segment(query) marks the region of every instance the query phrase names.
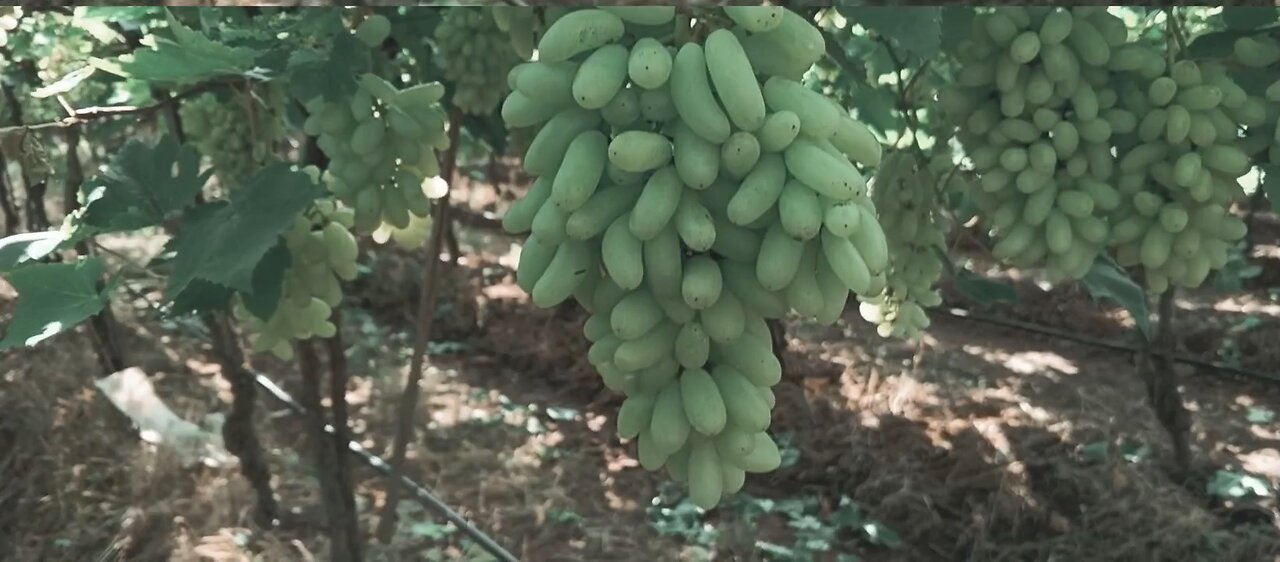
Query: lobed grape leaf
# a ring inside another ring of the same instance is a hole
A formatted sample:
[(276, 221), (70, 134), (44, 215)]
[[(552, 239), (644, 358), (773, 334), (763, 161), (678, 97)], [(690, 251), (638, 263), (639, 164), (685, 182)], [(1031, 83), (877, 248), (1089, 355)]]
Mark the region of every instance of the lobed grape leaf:
[(975, 273), (967, 269), (959, 269), (954, 276), (953, 284), (956, 290), (966, 297), (981, 305), (987, 305), (1002, 302), (1017, 302), (1018, 296), (1013, 286), (1007, 283), (990, 279)]
[(939, 53), (942, 37), (942, 8), (938, 6), (904, 8), (883, 6), (842, 6), (837, 9), (842, 15), (869, 30), (878, 33), (891, 40), (903, 48), (923, 58), (931, 58)]
[(976, 11), (973, 6), (955, 5), (947, 5), (942, 8), (940, 37), (940, 44), (942, 49), (953, 52), (957, 50), (962, 42), (972, 36), (973, 21), (976, 15)]
[(255, 49), (244, 47), (235, 47), (219, 43), (179, 22), (171, 12), (166, 12), (171, 38), (152, 35), (153, 48), (136, 50), (130, 55), (115, 60), (113, 64), (98, 65), (103, 69), (140, 80), (158, 82), (189, 83), (230, 75), (244, 75), (254, 68), (254, 60), (262, 54)]
[(171, 299), (176, 299), (197, 278), (250, 294), (255, 293), (254, 273), (264, 256), (278, 243), (280, 235), (291, 226), (296, 216), (310, 205), (321, 193), (321, 188), (304, 173), (279, 164), (264, 169), (249, 179), (243, 187), (233, 193), (229, 201), (220, 201), (202, 205), (188, 212), (181, 229), (167, 246), (174, 254), (168, 290)]
[(39, 259), (57, 250), (68, 237), (65, 233), (57, 230), (16, 234), (0, 240), (0, 273), (7, 273), (13, 270), (22, 263)]
[(105, 267), (100, 257), (82, 258), (75, 263), (34, 264), (17, 269), (10, 274), (9, 280), (20, 295), (11, 320), (0, 343), (0, 349), (34, 345), (48, 338), (68, 330), (102, 310), (106, 305), (114, 285), (100, 290), (97, 284)]
[(169, 214), (183, 209), (190, 205), (213, 173), (212, 169), (199, 172), (200, 156), (193, 147), (178, 144), (166, 137), (161, 138), (153, 147), (138, 140), (130, 140), (112, 160), (104, 172), (84, 184), (81, 189), (82, 209), (79, 221), (103, 232), (127, 231), (160, 224)]
[(1265, 192), (1266, 196), (1270, 201), (1272, 208), (1278, 213), (1280, 213), (1280, 165), (1269, 165), (1261, 167), (1263, 174), (1260, 183), (1260, 188)]
[(1145, 291), (1116, 264), (1108, 258), (1103, 257), (1096, 260), (1081, 282), (1090, 295), (1095, 299), (1103, 299), (1110, 300), (1123, 307), (1129, 312), (1142, 334), (1147, 337), (1151, 336), (1150, 315)]
[(328, 53), (322, 53), (311, 50), (298, 50), (290, 56), (286, 71), (286, 77), (292, 94), (299, 100), (309, 100), (321, 95), (325, 100), (338, 100), (354, 92), (357, 86), (356, 76), (368, 70), (371, 60), (369, 48), (348, 33), (343, 33), (335, 37)]
[(1276, 23), (1278, 14), (1276, 6), (1246, 6), (1224, 5), (1221, 14), (1222, 21), (1228, 29), (1251, 30), (1267, 26)]

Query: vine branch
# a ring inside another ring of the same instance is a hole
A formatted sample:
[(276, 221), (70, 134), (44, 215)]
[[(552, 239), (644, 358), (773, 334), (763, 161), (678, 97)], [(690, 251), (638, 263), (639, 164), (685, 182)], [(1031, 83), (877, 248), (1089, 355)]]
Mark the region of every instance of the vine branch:
[(239, 80), (230, 81), (212, 81), (203, 83), (184, 91), (159, 100), (150, 104), (141, 106), (122, 105), (116, 106), (94, 106), (72, 110), (69, 106), (65, 108), (71, 112), (67, 117), (54, 121), (37, 124), (0, 127), (0, 137), (20, 131), (24, 134), (41, 130), (65, 128), (83, 125), (95, 120), (127, 116), (145, 116), (163, 109), (181, 100), (233, 84)]
[[(417, 332), (415, 337), (407, 380), (402, 392), (397, 414), (398, 420), (391, 462), (393, 466), (400, 468), (404, 462), (409, 441), (414, 438), (413, 419), (419, 399), (419, 387), (425, 363), (426, 350), (431, 338), (437, 294), (437, 279), (441, 261), (441, 251), (448, 231), (451, 187), (455, 178), (457, 154), (460, 141), (459, 137), (463, 116), (460, 108), (454, 106), (450, 112), (449, 131), (450, 147), (444, 156), (444, 161), (441, 167), (443, 177), (447, 180), (445, 194), (436, 202), (433, 229), (426, 254), (419, 294), (417, 317)], [(390, 541), (397, 525), (397, 506), (400, 494), (400, 487), (389, 487), (376, 533), (379, 539), (385, 543)]]

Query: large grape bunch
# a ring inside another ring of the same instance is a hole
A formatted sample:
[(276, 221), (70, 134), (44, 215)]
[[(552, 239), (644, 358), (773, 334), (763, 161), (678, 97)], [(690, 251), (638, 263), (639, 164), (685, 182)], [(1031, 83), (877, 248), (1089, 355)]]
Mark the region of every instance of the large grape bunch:
[(1049, 6), (1008, 6), (977, 15), (972, 36), (959, 50), (963, 66), (956, 76), (957, 86), (939, 93), (943, 109), (959, 128), (956, 138), (963, 144), (980, 179), (970, 192), (995, 242), (992, 249), (994, 257), (1020, 267), (1043, 265), (1052, 279), (1081, 278), (1104, 248), (1110, 234), (1104, 216), (1119, 205), (1120, 196), (1114, 184), (1115, 159), (1112, 153), (1112, 135), (1133, 131), (1137, 119), (1132, 112), (1117, 106), (1118, 96), (1112, 84), (1115, 67), (1131, 58), (1126, 51), (1127, 33), (1124, 23), (1101, 7), (1054, 8)]
[[(359, 79), (356, 91), (349, 97), (337, 100), (315, 98), (306, 102), (305, 107), (309, 113), (303, 127), (309, 135), (318, 135), (317, 144), (329, 159), (327, 184), (336, 197), (355, 210), (354, 224), (359, 230), (372, 231), (384, 223), (396, 229), (410, 228), (412, 217), (426, 217), (430, 211), (430, 201), (427, 195), (428, 180), (440, 174), (436, 151), (447, 148), (450, 142), (445, 133), (445, 116), (438, 103), (444, 93), (444, 87), (436, 82), (420, 84), (401, 90), (374, 74), (365, 74)], [(375, 14), (356, 28), (356, 36), (371, 46), (379, 45), (390, 31), (385, 17)]]
[(509, 40), (508, 35), (498, 28), (491, 9), (478, 7), (456, 7), (444, 11), (443, 19), (436, 28), (435, 37), (445, 78), (453, 85), (452, 103), (467, 113), (480, 115), (489, 114), (496, 108), (506, 92), (506, 77), (511, 68), (520, 61)]
[(350, 230), (354, 222), (354, 214), (350, 209), (339, 206), (331, 199), (322, 199), (311, 210), (299, 216), (284, 238), (290, 255), (290, 264), (284, 275), (283, 290), (276, 309), (269, 318), (262, 319), (251, 312), (241, 301), (233, 309), (235, 317), (247, 328), (253, 351), (269, 351), (278, 357), (287, 360), (293, 356), (292, 340), (306, 340), (312, 337), (328, 338), (336, 334), (336, 327), (329, 319), (333, 308), (342, 300), (341, 280), (353, 280), (357, 273), (358, 244)]
[(538, 61), (513, 68), (514, 89), (501, 110), (508, 127), (537, 127), (522, 166), (537, 180), (503, 218), (506, 229), (530, 233), (518, 262), (517, 281), (539, 307), (550, 307), (574, 297), (591, 313), (583, 331), (592, 344), (588, 357), (609, 388), (627, 395), (617, 419), (619, 436), (637, 441), (639, 462), (650, 471), (666, 466), (673, 479), (688, 482), (692, 501), (708, 508), (742, 487), (746, 472), (770, 472), (780, 464), (779, 451), (767, 431), (781, 370), (765, 321), (793, 311), (829, 324), (839, 317), (851, 291), (865, 297), (879, 294), (886, 284), (889, 249), (862, 176), (850, 158), (868, 166), (878, 164), (881, 148), (870, 131), (827, 98), (794, 80), (825, 52), (821, 33), (800, 15), (780, 7), (727, 7), (702, 21), (725, 15), (728, 28), (688, 30), (704, 38), (671, 48), (652, 37), (674, 34), (672, 6), (569, 10), (549, 24), (538, 45)]
[(278, 143), (283, 137), (283, 93), (277, 88), (267, 88), (261, 97), (253, 94), (234, 94), (222, 97), (212, 93), (204, 94), (183, 102), (179, 112), (186, 132), (199, 152), (210, 159), (223, 187), (234, 190), (259, 169), (270, 162)]
[(1253, 167), (1239, 137), (1240, 126), (1258, 126), (1264, 123), (1266, 109), (1262, 99), (1251, 97), (1229, 77), (1221, 63), (1184, 60), (1168, 65), (1161, 56), (1145, 55), (1141, 75), (1122, 90), (1121, 103), (1135, 114), (1144, 116), (1133, 134), (1121, 139), (1118, 183), (1122, 204), (1113, 214), (1116, 261), (1123, 266), (1140, 266), (1148, 290), (1160, 294), (1172, 285), (1188, 288), (1200, 286), (1211, 272), (1221, 268), (1228, 262), (1230, 246), (1245, 235), (1245, 223), (1229, 213), (1232, 204), (1244, 196), (1237, 179)]
[[(890, 255), (886, 287), (881, 294), (862, 299), (860, 311), (864, 319), (877, 325), (880, 336), (913, 338), (930, 325), (925, 309), (941, 304), (941, 297), (934, 286), (944, 269), (946, 223), (938, 208), (936, 191), (938, 182), (933, 163), (924, 164), (911, 152), (894, 152), (885, 157), (872, 184), (872, 197), (884, 228)], [(938, 159), (940, 165), (949, 165), (944, 159)]]
[(1262, 124), (1248, 126), (1242, 147), (1257, 161), (1273, 166), (1280, 166), (1280, 42), (1275, 35), (1243, 36), (1234, 43), (1231, 60), (1244, 68), (1243, 72), (1258, 73), (1275, 80), (1266, 85), (1263, 95), (1266, 102), (1266, 118)]

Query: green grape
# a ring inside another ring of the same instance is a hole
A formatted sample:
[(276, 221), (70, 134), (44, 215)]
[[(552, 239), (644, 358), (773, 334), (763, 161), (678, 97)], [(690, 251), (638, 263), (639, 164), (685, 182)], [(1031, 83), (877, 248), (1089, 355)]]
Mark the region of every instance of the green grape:
[[(829, 99), (791, 79), (823, 53), (821, 34), (805, 18), (783, 8), (734, 8), (722, 22), (731, 26), (674, 49), (675, 23), (668, 7), (569, 10), (550, 22), (540, 46), (540, 60), (517, 69), (510, 81), (517, 87), (503, 104), (507, 126), (536, 128), (523, 168), (536, 178), (526, 196), (510, 207), (503, 226), (514, 232), (531, 232), (518, 259), (517, 282), (541, 308), (575, 299), (591, 314), (583, 333), (593, 342), (587, 357), (607, 387), (628, 396), (617, 418), (620, 437), (636, 440), (638, 461), (648, 471), (663, 468), (689, 484), (692, 501), (707, 509), (742, 487), (745, 474), (774, 470), (781, 463), (777, 447), (767, 432), (781, 371), (765, 321), (795, 312), (828, 324), (837, 321), (851, 293), (868, 300), (884, 292), (891, 276), (890, 246), (863, 178), (864, 168), (881, 162), (881, 147), (867, 129)], [(507, 12), (497, 23), (512, 28), (514, 12)]]
[(494, 18), (496, 12), (487, 8), (456, 7), (442, 11), (443, 16), (435, 31), (438, 59), (444, 70), (445, 79), (453, 86), (452, 103), (468, 114), (484, 115), (492, 113), (507, 91), (507, 77), (519, 59), (507, 36), (499, 27)]
[[(1244, 222), (1230, 213), (1231, 205), (1245, 196), (1236, 180), (1251, 168), (1248, 137), (1240, 138), (1235, 132), (1243, 126), (1255, 134), (1267, 126), (1241, 110), (1252, 98), (1227, 93), (1243, 93), (1219, 63), (1182, 60), (1170, 66), (1163, 74), (1130, 84), (1122, 99), (1135, 112), (1148, 111), (1135, 136), (1124, 139), (1120, 148), (1120, 202), (1109, 218), (1116, 224), (1113, 246), (1118, 264), (1138, 270), (1150, 291), (1160, 294), (1172, 287), (1195, 288), (1226, 265), (1238, 241), (1246, 235)], [(1236, 56), (1246, 67), (1257, 61), (1250, 49), (1263, 43), (1237, 44)], [(1193, 126), (1204, 131), (1189, 139)], [(1167, 103), (1163, 111), (1151, 107)]]
[[(285, 361), (292, 357), (291, 341), (308, 339), (313, 337), (328, 338), (336, 333), (337, 328), (329, 319), (333, 308), (342, 301), (341, 281), (353, 280), (357, 272), (358, 244), (350, 229), (354, 222), (352, 212), (331, 199), (321, 199), (309, 211), (296, 218), (293, 225), (283, 236), (290, 255), (290, 263), (283, 276), (283, 290), (276, 309), (269, 318), (261, 318), (249, 310), (243, 300), (237, 297), (233, 310), (235, 316), (250, 334), (249, 338), (255, 351), (269, 351)], [(320, 177), (319, 170), (309, 169), (316, 178)]]
[(444, 89), (437, 83), (422, 84), (401, 90), (377, 76), (367, 73), (360, 78), (356, 92), (346, 99), (328, 101), (318, 98), (307, 101), (305, 107), (309, 114), (303, 127), (309, 133), (318, 133), (317, 144), (331, 162), (323, 179), (330, 192), (354, 212), (354, 226), (360, 230), (377, 232), (377, 241), (395, 240), (399, 244), (415, 247), (421, 244), (428, 229), (423, 220), (430, 212), (430, 199), (441, 195), (445, 187), (440, 177), (436, 151), (447, 147), (449, 142), (444, 130), (445, 117), (438, 103)]
[(264, 93), (251, 95), (235, 93), (223, 99), (212, 93), (204, 94), (183, 102), (179, 111), (186, 133), (198, 151), (210, 159), (224, 189), (236, 189), (262, 167), (272, 161), (284, 137), (282, 127), (285, 96), (280, 88), (268, 88)]
[(945, 222), (939, 210), (935, 192), (938, 183), (931, 166), (918, 162), (913, 155), (894, 152), (886, 157), (873, 184), (872, 196), (888, 241), (891, 259), (884, 292), (862, 300), (860, 311), (864, 319), (878, 324), (878, 331), (883, 337), (897, 336), (913, 338), (930, 325), (924, 309), (939, 305), (942, 299), (934, 287), (944, 268), (941, 255), (945, 250)]
[(979, 180), (968, 188), (976, 213), (993, 238), (992, 255), (1016, 267), (1043, 266), (1052, 280), (1084, 277), (1105, 246), (1106, 215), (1118, 206), (1114, 158), (1111, 151), (1117, 131), (1132, 129), (1136, 120), (1133, 109), (1118, 107), (1114, 84), (1117, 64), (1131, 59), (1146, 64), (1148, 52), (1137, 45), (1125, 45), (1126, 36), (1109, 31), (1123, 25), (1105, 11), (1082, 8), (1054, 8), (1029, 10), (1019, 7), (1001, 7), (977, 16), (970, 39), (960, 49), (962, 65), (957, 85), (939, 94), (944, 113), (958, 128), (956, 136), (967, 152)]

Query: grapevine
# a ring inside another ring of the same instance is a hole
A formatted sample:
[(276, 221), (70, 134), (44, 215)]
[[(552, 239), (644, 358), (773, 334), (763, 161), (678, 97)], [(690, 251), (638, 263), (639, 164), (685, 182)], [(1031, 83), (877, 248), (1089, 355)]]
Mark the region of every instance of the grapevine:
[(506, 78), (509, 71), (519, 60), (506, 35), (498, 27), (489, 8), (455, 8), (445, 12), (435, 34), (445, 78), (453, 85), (452, 102), (466, 113), (484, 115), (493, 112), (506, 93)]
[[(725, 28), (677, 30), (672, 6), (568, 10), (552, 21), (538, 44), (538, 62), (516, 66), (502, 114), (509, 127), (538, 129), (524, 157), (524, 168), (537, 180), (502, 220), (509, 232), (531, 232), (520, 257), (516, 281), (539, 307), (552, 307), (572, 297), (591, 313), (583, 331), (592, 344), (588, 357), (609, 388), (627, 395), (618, 416), (619, 436), (637, 441), (639, 462), (649, 471), (665, 467), (675, 480), (688, 482), (692, 501), (708, 509), (743, 486), (746, 472), (767, 472), (779, 467), (779, 450), (767, 431), (781, 370), (765, 321), (794, 311), (828, 324), (837, 320), (851, 291), (868, 299), (887, 287), (888, 247), (862, 174), (850, 159), (868, 167), (879, 163), (881, 147), (869, 130), (832, 101), (794, 80), (826, 52), (823, 36), (804, 16), (779, 7), (728, 7), (721, 13)], [(673, 50), (659, 39), (684, 34), (700, 37)]]

